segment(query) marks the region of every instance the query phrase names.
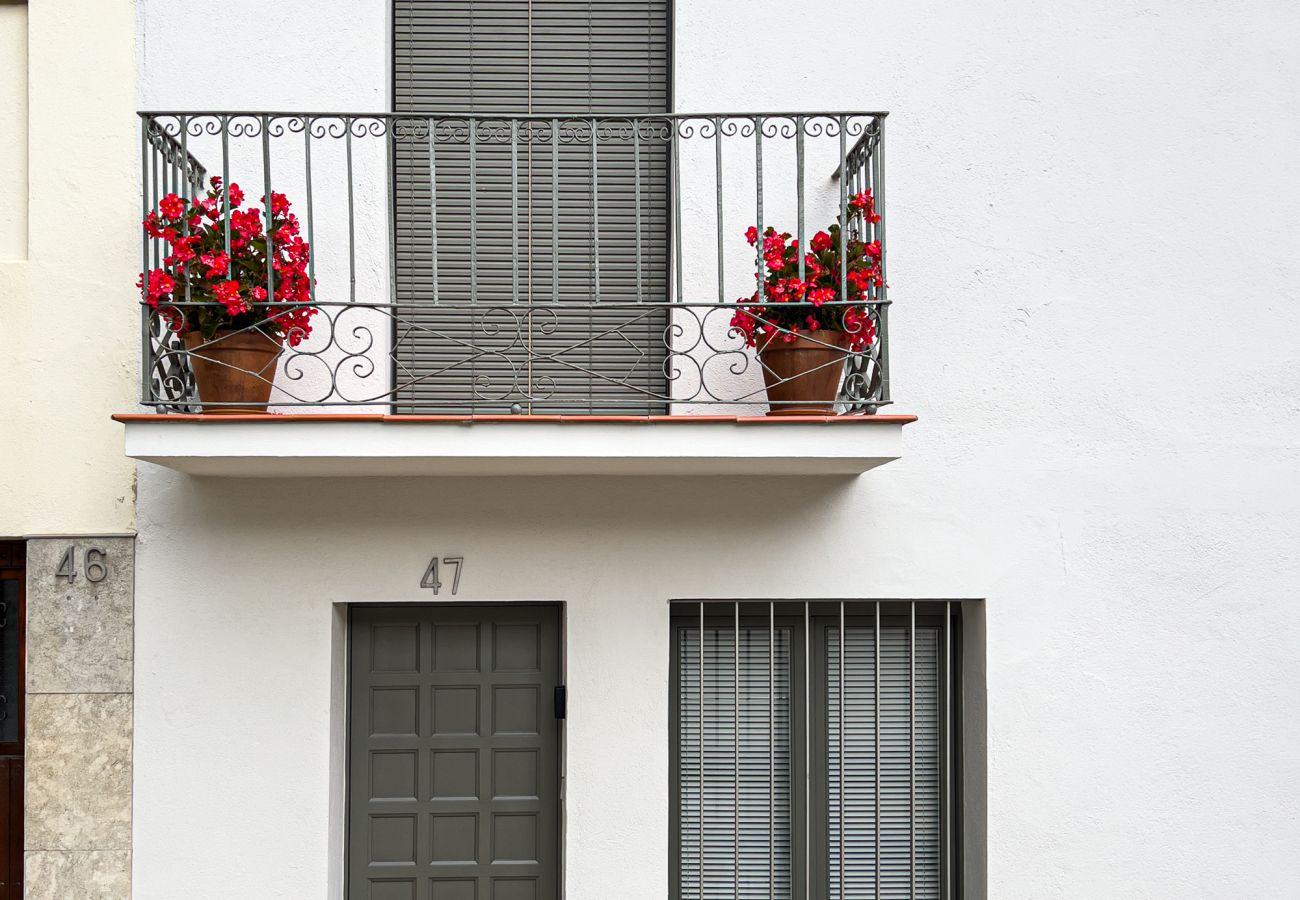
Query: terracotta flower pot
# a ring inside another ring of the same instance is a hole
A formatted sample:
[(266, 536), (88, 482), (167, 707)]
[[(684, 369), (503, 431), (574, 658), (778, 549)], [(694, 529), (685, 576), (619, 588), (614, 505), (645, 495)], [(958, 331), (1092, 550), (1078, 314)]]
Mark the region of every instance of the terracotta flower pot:
[[(281, 343), (257, 329), (232, 331), (220, 329), (209, 343), (198, 332), (189, 332), (183, 336), (203, 412), (209, 415), (262, 413), (266, 411), (282, 348)], [(210, 406), (217, 403), (230, 405)]]
[(787, 342), (783, 333), (759, 342), (758, 353), (762, 366), (771, 408), (767, 416), (834, 415), (834, 407), (848, 357), (849, 335), (840, 331), (818, 330), (813, 338), (797, 335), (793, 341)]

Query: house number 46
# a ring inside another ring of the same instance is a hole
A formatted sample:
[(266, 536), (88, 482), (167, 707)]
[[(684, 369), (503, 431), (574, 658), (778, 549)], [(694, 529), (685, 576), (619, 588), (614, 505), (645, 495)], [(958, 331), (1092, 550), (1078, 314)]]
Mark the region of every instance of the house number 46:
[(431, 589), (434, 595), (438, 595), (440, 590), (444, 585), (440, 578), (440, 561), (443, 567), (454, 567), (454, 572), (451, 577), (451, 595), (457, 594), (464, 561), (464, 557), (445, 557), (440, 560), (435, 556), (430, 561), (420, 582), (420, 587)]
[[(84, 551), (82, 570), (87, 581), (93, 583), (103, 582), (109, 573), (105, 550), (91, 547)], [(76, 552), (76, 546), (68, 546), (61, 558), (55, 573), (55, 578), (65, 578), (70, 583), (75, 582), (78, 574)]]

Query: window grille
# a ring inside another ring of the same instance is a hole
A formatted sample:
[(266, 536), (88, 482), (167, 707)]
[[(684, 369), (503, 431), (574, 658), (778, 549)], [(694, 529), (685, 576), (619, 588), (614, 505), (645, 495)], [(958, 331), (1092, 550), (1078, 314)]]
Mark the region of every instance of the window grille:
[(673, 654), (674, 900), (956, 900), (953, 874), (957, 842), (953, 825), (957, 718), (955, 703), (958, 605), (950, 601), (770, 602), (675, 602), (673, 606)]

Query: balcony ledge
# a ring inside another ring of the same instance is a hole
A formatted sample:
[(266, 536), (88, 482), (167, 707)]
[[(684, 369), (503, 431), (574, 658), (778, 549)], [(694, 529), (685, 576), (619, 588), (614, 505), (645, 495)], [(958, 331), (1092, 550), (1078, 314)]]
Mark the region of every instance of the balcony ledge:
[(793, 417), (685, 416), (439, 416), (342, 414), (232, 415), (125, 414), (112, 417), (125, 425), (125, 455), (192, 475), (227, 477), (601, 475), (854, 475), (901, 457), (901, 428), (917, 418), (910, 415), (869, 415)]

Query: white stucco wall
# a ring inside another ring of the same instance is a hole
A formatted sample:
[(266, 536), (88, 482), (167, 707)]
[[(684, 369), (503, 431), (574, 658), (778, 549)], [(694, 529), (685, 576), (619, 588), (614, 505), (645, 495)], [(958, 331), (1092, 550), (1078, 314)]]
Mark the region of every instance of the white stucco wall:
[[(853, 482), (635, 479), (255, 482), (197, 480), (142, 466), (137, 594), (136, 897), (325, 897), (334, 874), (337, 603), (428, 599), (416, 583), (432, 553), (466, 555), (462, 600), (560, 599), (568, 614), (568, 897), (572, 900), (659, 900), (667, 882), (667, 599), (672, 597), (986, 597), (989, 719), (989, 896), (997, 898), (1228, 898), (1289, 896), (1300, 879), (1298, 623), (1290, 608), (1300, 583), (1300, 428), (1295, 215), (1300, 189), (1285, 167), (1300, 147), (1293, 115), (1300, 15), (1290, 4), (1068, 3), (852, 4), (680, 0), (676, 12), (676, 97), (680, 110), (887, 108), (893, 375), (899, 411), (919, 413), (902, 459)], [(142, 3), (144, 106), (383, 107), (386, 42), (383, 3), (229, 3), (214, 9), (153, 0)], [(240, 67), (223, 79), (175, 79), (165, 48), (190, 44), (197, 27), (239, 35)]]

